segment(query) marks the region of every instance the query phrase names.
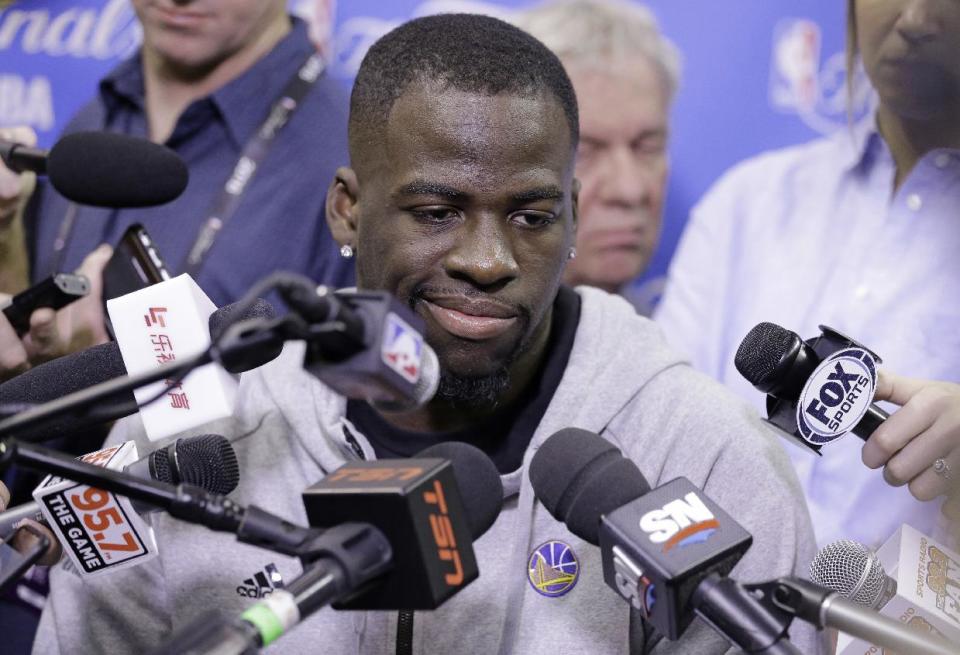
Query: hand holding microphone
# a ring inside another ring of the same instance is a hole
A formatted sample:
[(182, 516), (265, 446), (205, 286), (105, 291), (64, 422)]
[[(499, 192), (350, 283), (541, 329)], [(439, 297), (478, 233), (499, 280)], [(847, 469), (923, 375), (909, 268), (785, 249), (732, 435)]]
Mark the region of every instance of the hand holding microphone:
[[(45, 566), (53, 565), (61, 558), (62, 548), (58, 540), (54, 538), (53, 533), (46, 527), (31, 519), (22, 519), (35, 530), (40, 532), (46, 536), (50, 545), (46, 552), (36, 563)], [(10, 545), (18, 552), (24, 555), (31, 551), (38, 539), (29, 531), (17, 530), (10, 540)], [(5, 511), (10, 499), (9, 491), (2, 481), (0, 481), (0, 516)]]
[(10, 379), (36, 365), (107, 341), (102, 304), (102, 272), (112, 253), (112, 248), (104, 243), (86, 257), (77, 272), (89, 280), (90, 290), (87, 295), (57, 311), (47, 307), (41, 307), (32, 312), (29, 321), (29, 331), (21, 338), (6, 316), (0, 317), (0, 380)]
[(871, 468), (883, 467), (884, 479), (893, 486), (908, 485), (911, 494), (919, 500), (926, 501), (957, 490), (960, 486), (960, 385), (947, 382), (908, 378), (882, 370), (874, 400), (886, 400), (901, 407), (876, 429), (864, 445), (862, 453), (864, 464)]

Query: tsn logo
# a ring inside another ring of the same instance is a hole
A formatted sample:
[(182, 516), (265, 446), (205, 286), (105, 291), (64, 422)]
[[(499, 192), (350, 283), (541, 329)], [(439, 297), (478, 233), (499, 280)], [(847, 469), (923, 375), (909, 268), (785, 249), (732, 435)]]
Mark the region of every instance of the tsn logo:
[(423, 492), (423, 500), (426, 505), (432, 506), (428, 517), (439, 560), (450, 563), (452, 570), (445, 573), (444, 578), (447, 585), (453, 587), (460, 586), (465, 578), (461, 560), (447, 506), (444, 490), (439, 480), (434, 480), (432, 489)]
[(639, 527), (647, 533), (651, 542), (662, 546), (663, 552), (667, 552), (677, 546), (684, 547), (694, 543), (702, 543), (708, 540), (720, 526), (713, 513), (693, 491), (683, 497), (666, 503), (662, 508), (649, 511), (640, 518)]

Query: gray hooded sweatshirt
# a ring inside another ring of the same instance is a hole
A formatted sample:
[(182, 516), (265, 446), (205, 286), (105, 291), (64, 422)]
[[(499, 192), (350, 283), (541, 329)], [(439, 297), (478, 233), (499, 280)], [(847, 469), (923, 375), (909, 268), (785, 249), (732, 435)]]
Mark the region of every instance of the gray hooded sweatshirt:
[[(426, 655), (464, 653), (542, 655), (594, 653), (725, 653), (731, 646), (698, 619), (676, 643), (651, 637), (651, 630), (629, 630), (629, 605), (603, 582), (600, 550), (573, 535), (537, 502), (525, 471), (542, 442), (559, 429), (573, 426), (602, 434), (633, 460), (653, 487), (685, 475), (754, 535), (753, 545), (731, 574), (742, 582), (765, 580), (788, 574), (803, 574), (816, 549), (810, 522), (793, 470), (779, 444), (752, 411), (710, 378), (696, 372), (665, 346), (660, 330), (619, 298), (591, 288), (579, 288), (581, 315), (568, 365), (552, 400), (527, 449), (521, 469), (503, 476), (505, 504), (493, 527), (474, 544), (481, 576), (435, 611), (415, 613), (413, 652)], [(298, 560), (235, 542), (235, 538), (154, 513), (148, 518), (156, 532), (160, 555), (148, 563), (83, 582), (60, 564), (52, 573), (52, 592), (42, 618), (33, 653), (143, 653), (203, 613), (215, 609), (234, 617), (255, 601), (257, 591), (274, 568), (288, 582), (302, 571)], [(357, 443), (348, 443), (344, 430), (345, 400), (302, 370), (303, 344), (290, 344), (277, 360), (243, 376), (236, 416), (196, 432), (222, 433), (232, 441), (240, 462), (240, 484), (231, 497), (243, 504), (254, 503), (299, 524), (307, 525), (300, 492), (348, 460), (375, 457), (370, 444), (350, 426)], [(395, 651), (397, 612), (341, 612), (326, 608), (311, 616), (266, 650), (271, 653), (389, 654)], [(540, 595), (527, 578), (531, 550), (552, 539), (570, 546), (579, 561), (579, 577), (571, 590), (558, 598)], [(138, 418), (132, 417), (117, 425), (107, 442), (135, 439), (142, 454), (156, 447), (147, 444)], [(822, 639), (811, 627), (796, 622), (789, 634), (802, 653), (821, 653)]]

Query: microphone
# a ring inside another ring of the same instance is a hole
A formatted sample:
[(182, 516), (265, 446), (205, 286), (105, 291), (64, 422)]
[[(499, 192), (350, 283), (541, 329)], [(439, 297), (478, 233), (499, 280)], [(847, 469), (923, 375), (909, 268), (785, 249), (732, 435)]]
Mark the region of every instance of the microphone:
[(810, 564), (810, 580), (819, 585), (837, 592), (842, 596), (858, 604), (873, 610), (881, 610), (897, 592), (897, 581), (888, 576), (877, 554), (861, 544), (851, 540), (839, 540), (821, 548)]
[[(486, 455), (468, 444), (448, 441), (422, 451), (413, 459), (350, 463), (326, 477), (334, 483), (324, 489), (322, 481), (303, 493), (308, 515), (321, 516), (324, 510), (347, 513), (352, 505), (361, 520), (369, 520), (387, 536), (387, 554), (366, 559), (383, 561), (386, 571), (357, 595), (350, 584), (338, 584), (347, 555), (318, 559), (297, 578), (247, 610), (238, 618), (227, 618), (215, 613), (200, 617), (153, 653), (240, 655), (270, 645), (298, 623), (336, 597), (353, 594), (349, 601), (333, 605), (339, 609), (431, 609), (450, 596), (433, 597), (432, 562), (452, 562), (453, 558), (443, 559), (443, 549), (473, 557), (468, 544), (482, 535), (496, 520), (502, 505), (503, 491), (499, 473)], [(435, 458), (449, 459), (438, 466), (426, 463)], [(453, 589), (454, 593), (469, 581), (465, 578)], [(354, 544), (349, 550), (361, 550), (361, 544)], [(427, 597), (431, 598), (426, 607), (420, 604)], [(423, 471), (422, 466), (432, 467), (432, 472)], [(323, 523), (335, 525), (335, 518)]]
[(318, 286), (307, 278), (293, 274), (278, 275), (278, 290), (286, 303), (307, 322), (333, 325), (334, 329), (325, 329), (308, 338), (304, 368), (338, 393), (347, 397), (366, 400), (379, 409), (390, 411), (408, 411), (429, 402), (438, 387), (440, 375), (438, 357), (421, 335), (423, 328), (422, 320), (388, 293), (375, 291), (339, 291), (335, 293), (325, 286)]
[(942, 639), (960, 643), (960, 601), (952, 588), (960, 587), (960, 555), (908, 525), (904, 525), (876, 552), (855, 541), (841, 540), (822, 547), (810, 565), (810, 579), (863, 609), (862, 616), (869, 620), (866, 626), (849, 626), (839, 638), (837, 652), (850, 655), (864, 652), (872, 643), (903, 652), (922, 652), (913, 648), (903, 648), (903, 643), (883, 643), (879, 641), (889, 630), (879, 634), (871, 626), (882, 618), (894, 624), (894, 638), (903, 639), (908, 631), (920, 640), (925, 636), (934, 640)]
[(302, 493), (309, 523), (313, 527), (328, 528), (347, 522), (360, 521), (371, 524), (381, 531), (393, 547), (392, 568), (370, 592), (357, 594), (333, 606), (339, 609), (434, 609), (479, 575), (470, 543), (495, 522), (502, 504), (503, 492), (500, 476), (489, 457), (475, 447), (459, 442), (446, 442), (424, 450), (411, 459), (364, 461), (347, 463)]
[[(239, 481), (239, 467), (235, 452), (227, 439), (220, 435), (208, 434), (199, 436), (179, 439), (122, 468), (123, 472), (144, 479), (151, 479), (171, 484), (189, 483), (197, 485), (213, 493), (227, 494), (235, 489)], [(4, 534), (25, 518), (46, 522), (37, 502), (29, 502), (0, 513), (0, 534)], [(133, 508), (141, 514), (157, 511), (156, 507), (134, 501)]]
[[(153, 531), (141, 516), (143, 505), (133, 506), (137, 500), (146, 501), (147, 506), (156, 506), (150, 499), (125, 493), (125, 489), (191, 490), (206, 497), (226, 498), (185, 482), (174, 486), (122, 470), (126, 464), (138, 459), (135, 442), (129, 441), (88, 454), (76, 461), (50, 450), (18, 444), (11, 439), (0, 443), (0, 450), (13, 451), (13, 457), (25, 456), (29, 464), (31, 455), (53, 465), (42, 467), (54, 471), (34, 490), (33, 495), (49, 525), (63, 545), (70, 562), (81, 577), (95, 576), (138, 565), (155, 557), (158, 551)], [(232, 448), (226, 444), (228, 460), (223, 468), (237, 470)], [(101, 480), (106, 482), (119, 479), (126, 483), (117, 493), (118, 485), (111, 487), (98, 484)], [(221, 454), (226, 440), (221, 437), (214, 449)], [(221, 476), (203, 475), (200, 480), (215, 481)], [(152, 465), (163, 467), (163, 455)], [(180, 451), (175, 448), (167, 451), (177, 457)], [(238, 476), (233, 476), (229, 483), (235, 483)], [(142, 474), (142, 466), (133, 470)], [(75, 470), (82, 474), (74, 479)]]
[(685, 478), (678, 478), (652, 490), (635, 464), (622, 456), (614, 445), (593, 432), (567, 427), (548, 438), (531, 459), (529, 476), (536, 495), (548, 512), (577, 536), (601, 548), (605, 582), (642, 614), (658, 631), (672, 641), (678, 639), (697, 614), (732, 643), (748, 652), (799, 653), (785, 638), (785, 628), (742, 587), (726, 576), (750, 546), (753, 538), (725, 512)]
[[(128, 374), (119, 345), (115, 342), (108, 342), (44, 363), (0, 384), (0, 410), (5, 409), (7, 414), (14, 410), (48, 402), (69, 394)], [(82, 417), (67, 415), (54, 420), (44, 428), (18, 435), (31, 441), (42, 441), (66, 436), (91, 425), (118, 419), (136, 413), (139, 407), (133, 393), (129, 391), (94, 406)], [(252, 319), (269, 319), (276, 315), (271, 304), (262, 299), (258, 299), (241, 317), (235, 316), (235, 305), (228, 305), (213, 312), (208, 319), (209, 333), (216, 335), (235, 320)], [(250, 368), (255, 368), (276, 358), (282, 350), (282, 343), (258, 351), (243, 361), (244, 369), (231, 369), (231, 373), (239, 373)]]
[(47, 175), (52, 186), (67, 199), (81, 204), (112, 208), (130, 208), (160, 205), (172, 201), (181, 195), (188, 183), (188, 171), (186, 165), (174, 151), (146, 140), (113, 133), (92, 131), (75, 133), (64, 136), (48, 151), (0, 139), (0, 157), (7, 166), (17, 172), (32, 171), (40, 175)]
[(795, 333), (773, 323), (763, 322), (754, 327), (741, 342), (734, 360), (737, 370), (757, 389), (767, 394), (768, 421), (819, 454), (821, 447), (851, 431), (865, 441), (889, 415), (872, 402), (877, 382), (877, 368), (881, 361), (874, 353), (852, 339), (826, 326), (820, 326), (822, 335), (805, 341)]
[[(869, 653), (876, 652), (877, 647), (899, 653), (908, 653), (912, 655), (958, 655), (958, 648), (946, 640), (928, 633), (926, 626), (917, 626), (917, 630), (908, 628), (898, 621), (857, 604), (811, 582), (792, 577), (776, 580), (773, 594), (774, 602), (780, 609), (819, 627), (832, 627), (842, 631), (837, 646), (837, 654)], [(864, 641), (850, 641), (845, 635), (854, 635)], [(914, 612), (907, 612), (911, 617)]]

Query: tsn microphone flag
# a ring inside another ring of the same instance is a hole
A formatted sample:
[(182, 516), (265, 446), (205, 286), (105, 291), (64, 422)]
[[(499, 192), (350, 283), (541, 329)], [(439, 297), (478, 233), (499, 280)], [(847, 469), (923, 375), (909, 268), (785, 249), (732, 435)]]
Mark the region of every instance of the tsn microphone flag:
[[(904, 523), (876, 552), (885, 572), (896, 581), (896, 593), (877, 609), (881, 614), (897, 619), (913, 630), (940, 636), (954, 643), (960, 643), (960, 554)], [(836, 651), (838, 655), (871, 655), (878, 652), (878, 648), (863, 640), (855, 638), (840, 632)]]
[[(182, 275), (153, 285), (107, 302), (107, 307), (126, 370), (133, 375), (146, 372), (162, 364), (201, 353), (210, 345), (209, 317), (217, 308), (188, 274)], [(178, 384), (171, 380), (162, 381), (134, 390), (134, 396), (140, 405), (165, 390), (164, 397), (140, 409), (139, 413), (149, 440), (156, 441), (231, 415), (234, 409), (239, 383), (237, 378), (223, 370), (218, 364), (211, 363), (194, 370)]]
[[(61, 543), (75, 569), (81, 577), (87, 577), (138, 565), (157, 556), (157, 547), (153, 531), (134, 509), (129, 498), (49, 474), (33, 492), (34, 500), (38, 503), (47, 523)], [(79, 460), (117, 471), (139, 459), (134, 441), (127, 441), (122, 444), (84, 455)]]

